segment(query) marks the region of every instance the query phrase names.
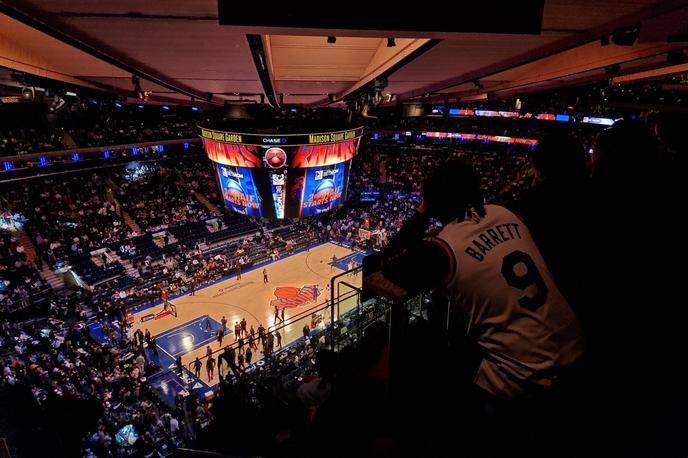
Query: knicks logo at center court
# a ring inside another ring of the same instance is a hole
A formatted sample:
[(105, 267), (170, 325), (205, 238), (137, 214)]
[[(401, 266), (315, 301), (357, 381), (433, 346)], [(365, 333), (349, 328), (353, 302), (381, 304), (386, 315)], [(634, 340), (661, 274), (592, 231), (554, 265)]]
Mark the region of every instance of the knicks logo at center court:
[(305, 285), (301, 288), (291, 287), (279, 287), (275, 289), (274, 294), (277, 298), (270, 301), (270, 305), (274, 307), (283, 308), (294, 308), (315, 300), (321, 293), (317, 286), (310, 285)]

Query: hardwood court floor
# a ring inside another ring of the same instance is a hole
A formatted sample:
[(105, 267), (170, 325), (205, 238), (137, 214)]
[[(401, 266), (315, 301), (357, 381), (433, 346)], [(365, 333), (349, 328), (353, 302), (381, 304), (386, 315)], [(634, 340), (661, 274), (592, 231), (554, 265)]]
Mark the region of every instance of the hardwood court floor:
[[(274, 294), (278, 288), (290, 287), (299, 289), (316, 285), (320, 291), (317, 301), (309, 300), (303, 305), (286, 309), (285, 318), (288, 324), (281, 332), (283, 347), (302, 336), (303, 325), (310, 322), (310, 314), (306, 314), (307, 319), (289, 323), (289, 318), (324, 304), (330, 278), (346, 269), (346, 259), (355, 257), (360, 261), (361, 255), (341, 246), (331, 243), (326, 243), (241, 274), (240, 281), (233, 277), (216, 283), (195, 292), (193, 296), (188, 294), (170, 300), (177, 308), (178, 317), (170, 316), (141, 323), (140, 317), (162, 311), (162, 304), (134, 314), (134, 321), (130, 334), (137, 329), (148, 330), (157, 337), (159, 352), (173, 358), (180, 354), (186, 368), (197, 356), (201, 358), (206, 355), (206, 347), (210, 346), (213, 351), (221, 348), (214, 335), (223, 316), (227, 318), (227, 331), (222, 346), (235, 342), (234, 323), (246, 318), (248, 331), (252, 325), (256, 331), (260, 322), (267, 328), (274, 325), (274, 308), (270, 302), (278, 297)], [(219, 382), (217, 367), (213, 380), (208, 380), (204, 359), (201, 374), (202, 380), (211, 386)], [(348, 275), (342, 280), (360, 288), (361, 277)], [(356, 305), (355, 298), (340, 305), (340, 314)], [(262, 359), (261, 345), (254, 351), (252, 363)], [(210, 318), (213, 329), (209, 332), (205, 330), (205, 316)], [(336, 266), (332, 265), (332, 256), (345, 259)], [(263, 283), (263, 267), (268, 271), (269, 283)], [(352, 291), (342, 285), (341, 290)], [(329, 323), (329, 313), (324, 317)]]

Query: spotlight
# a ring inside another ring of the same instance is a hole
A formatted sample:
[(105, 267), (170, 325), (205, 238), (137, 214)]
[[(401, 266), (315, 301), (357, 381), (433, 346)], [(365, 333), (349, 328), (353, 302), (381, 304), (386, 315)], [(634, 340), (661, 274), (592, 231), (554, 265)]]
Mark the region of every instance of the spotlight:
[(33, 101), (35, 97), (35, 92), (34, 88), (30, 87), (24, 87), (21, 92), (22, 94), (22, 98), (27, 101)]
[(611, 42), (618, 46), (632, 46), (638, 38), (639, 34), (639, 25), (635, 25), (626, 28), (618, 29), (611, 35)]
[(387, 39), (387, 47), (394, 47), (396, 46), (395, 39), (396, 38), (390, 37), (388, 38)]
[(328, 36), (327, 39), (327, 43), (332, 44), (336, 43), (337, 38), (334, 36)]

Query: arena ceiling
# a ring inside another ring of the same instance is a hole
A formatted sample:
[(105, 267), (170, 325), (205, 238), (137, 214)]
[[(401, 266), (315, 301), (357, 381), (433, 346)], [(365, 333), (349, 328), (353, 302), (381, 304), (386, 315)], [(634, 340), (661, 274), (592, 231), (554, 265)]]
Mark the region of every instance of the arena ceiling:
[[(121, 95), (133, 96), (132, 72), (140, 75), (141, 90), (151, 91), (150, 102), (183, 103), (204, 101), (216, 104), (237, 100), (263, 100), (271, 103), (323, 105), (346, 96), (381, 76), (387, 79), (386, 93), (394, 94), (397, 101), (423, 98), (455, 100), (477, 100), (487, 97), (503, 97), (652, 71), (668, 74), (682, 70), (666, 58), (668, 51), (688, 47), (688, 0), (635, 0), (629, 1), (569, 0), (544, 0), (539, 33), (482, 33), (472, 32), (335, 30), (219, 24), (217, 0), (126, 0), (110, 1), (72, 0), (0, 0), (0, 66)], [(632, 47), (603, 42), (606, 36), (639, 24), (639, 34)], [(387, 47), (389, 36), (395, 37), (395, 47)], [(443, 14), (423, 9), (416, 14)], [(336, 43), (327, 43), (327, 36), (337, 36)], [(500, 9), (498, 1), (483, 4)], [(409, 10), (408, 20), (412, 25), (415, 14)], [(490, 17), (478, 17), (475, 21), (488, 22)]]

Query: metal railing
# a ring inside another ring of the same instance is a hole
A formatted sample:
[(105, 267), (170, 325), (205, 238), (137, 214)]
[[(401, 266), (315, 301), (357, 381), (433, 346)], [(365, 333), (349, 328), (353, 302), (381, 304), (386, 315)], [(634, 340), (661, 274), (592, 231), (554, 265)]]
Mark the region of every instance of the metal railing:
[[(271, 325), (266, 328), (266, 334), (282, 331), (282, 335), (287, 328), (294, 325), (299, 322), (311, 317), (316, 313), (321, 312), (327, 309), (334, 310), (333, 304), (328, 300), (310, 308), (291, 316), (286, 317), (284, 321), (279, 323), (279, 325)], [(235, 341), (217, 349), (208, 354), (198, 358), (203, 365), (209, 356), (215, 357), (218, 353), (223, 352), (228, 349), (238, 351), (240, 343), (237, 339)], [(347, 300), (352, 299), (359, 295), (358, 291), (344, 295), (340, 300)], [(187, 363), (187, 369), (193, 374), (192, 367), (196, 360)], [(244, 338), (244, 345), (250, 344)], [(257, 332), (254, 339), (259, 340)], [(294, 341), (287, 343), (283, 348), (286, 347)], [(330, 319), (330, 324), (334, 321)], [(330, 315), (334, 317), (339, 315)]]

